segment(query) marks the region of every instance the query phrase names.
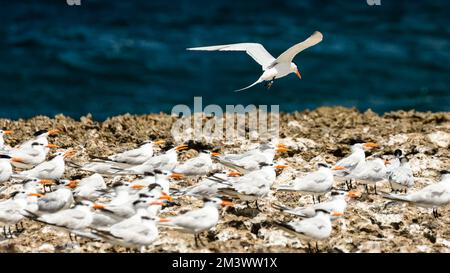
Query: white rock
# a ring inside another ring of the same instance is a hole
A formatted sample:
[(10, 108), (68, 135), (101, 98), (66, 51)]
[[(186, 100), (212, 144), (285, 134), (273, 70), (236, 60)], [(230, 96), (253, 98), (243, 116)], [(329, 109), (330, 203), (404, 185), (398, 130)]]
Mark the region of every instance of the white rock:
[(438, 131), (428, 135), (429, 140), (433, 143), (440, 147), (445, 148), (449, 146), (450, 142), (450, 134), (445, 132), (439, 131)]

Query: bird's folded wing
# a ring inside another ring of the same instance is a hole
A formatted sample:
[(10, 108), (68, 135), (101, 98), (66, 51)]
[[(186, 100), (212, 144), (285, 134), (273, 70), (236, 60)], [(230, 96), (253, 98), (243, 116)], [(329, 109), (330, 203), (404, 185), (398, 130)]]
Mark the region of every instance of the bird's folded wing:
[(295, 45), (288, 49), (279, 56), (274, 62), (275, 63), (280, 63), (285, 62), (290, 63), (297, 54), (306, 49), (317, 44), (322, 41), (323, 37), (323, 36), (320, 32), (316, 31), (308, 38), (304, 41)]
[(275, 59), (261, 44), (257, 43), (238, 43), (236, 44), (232, 44), (212, 46), (189, 48), (187, 50), (210, 51), (245, 51), (249, 55), (264, 68), (271, 64)]

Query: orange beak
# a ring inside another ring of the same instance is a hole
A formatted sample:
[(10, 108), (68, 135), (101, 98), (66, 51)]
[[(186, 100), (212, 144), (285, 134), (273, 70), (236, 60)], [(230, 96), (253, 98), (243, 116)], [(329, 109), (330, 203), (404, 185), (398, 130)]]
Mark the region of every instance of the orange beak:
[(13, 162), (24, 163), (23, 160), (23, 158), (19, 157), (12, 157), (11, 160)]
[(300, 78), (298, 79), (302, 79), (302, 77), (298, 69), (295, 71), (296, 75)]
[(43, 195), (39, 193), (29, 193), (28, 196), (33, 197), (42, 197)]
[(185, 176), (183, 174), (177, 173), (172, 173), (169, 177), (173, 179), (178, 180), (183, 179)]
[(288, 167), (287, 165), (275, 165), (274, 168), (277, 169), (284, 169)]
[(359, 193), (354, 191), (351, 191), (347, 193), (347, 197), (348, 196), (352, 198), (358, 198), (359, 197)]
[(337, 217), (341, 217), (345, 214), (338, 212), (334, 212), (334, 210), (331, 214), (331, 216)]
[(73, 189), (77, 187), (78, 183), (79, 182), (75, 180), (71, 180), (66, 186), (67, 187)]
[(162, 193), (164, 194), (157, 199), (163, 200), (167, 200), (171, 202), (173, 199), (173, 197), (165, 193)]
[(103, 205), (99, 204), (95, 203), (94, 205), (93, 203), (93, 208), (96, 209), (103, 209), (106, 207)]
[(222, 200), (221, 205), (222, 206), (234, 206), (234, 204), (232, 202), (224, 200)]
[(237, 172), (232, 172), (228, 173), (228, 176), (231, 177), (237, 177), (243, 175), (241, 173)]
[(48, 135), (53, 136), (53, 135), (57, 135), (61, 132), (60, 131), (56, 129), (53, 129), (48, 131)]
[(73, 150), (69, 150), (65, 152), (64, 157), (66, 158), (74, 156), (76, 153), (77, 152)]
[(139, 184), (136, 184), (129, 186), (133, 189), (140, 189), (144, 188), (144, 185)]
[(161, 218), (160, 217), (159, 222), (170, 222), (171, 220), (167, 218)]
[(166, 205), (162, 202), (157, 201), (153, 201), (153, 202), (148, 203), (148, 205), (158, 205), (162, 206)]
[(379, 146), (378, 144), (371, 142), (367, 142), (369, 143), (366, 143), (363, 145), (364, 147), (369, 149), (378, 148)]
[(154, 142), (154, 144), (159, 145), (161, 145), (165, 143), (165, 141), (163, 140), (158, 140)]
[(180, 151), (189, 149), (188, 146), (189, 145), (183, 144), (178, 146), (175, 148), (177, 151)]
[(331, 169), (333, 170), (345, 170), (345, 167), (340, 166), (336, 166)]
[(219, 156), (222, 155), (218, 152), (213, 152), (212, 151), (211, 156)]
[(43, 179), (38, 182), (42, 185), (51, 185), (55, 184), (53, 180)]
[(60, 147), (59, 146), (54, 144), (49, 144), (45, 147), (56, 149)]
[(278, 147), (276, 150), (276, 152), (281, 153), (288, 152), (289, 150), (287, 148), (283, 147)]
[(5, 130), (7, 131), (3, 131), (4, 134), (9, 135), (13, 134), (14, 132), (10, 130)]

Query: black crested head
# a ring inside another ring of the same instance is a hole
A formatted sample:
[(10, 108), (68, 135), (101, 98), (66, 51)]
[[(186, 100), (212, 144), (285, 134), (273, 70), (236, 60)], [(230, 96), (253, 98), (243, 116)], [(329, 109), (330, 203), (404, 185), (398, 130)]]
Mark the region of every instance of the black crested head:
[(138, 198), (146, 198), (150, 197), (150, 196), (144, 193), (140, 193), (138, 196), (140, 197)]
[(132, 203), (134, 205), (132, 206), (139, 204), (139, 203), (143, 203), (146, 201), (142, 200), (139, 199), (137, 200)]
[(318, 167), (321, 167), (330, 168), (330, 166), (328, 164), (324, 163), (318, 163)]
[(122, 186), (124, 186), (124, 183), (120, 182), (116, 182), (111, 186), (114, 188)]
[(160, 171), (162, 170), (156, 169), (152, 171), (156, 174), (161, 174), (164, 172)]
[(12, 156), (1, 154), (0, 155), (0, 160), (1, 158), (6, 159), (10, 159), (11, 157)]
[(40, 145), (40, 143), (38, 142), (34, 142), (30, 145), (33, 146)]
[(450, 174), (450, 170), (442, 170), (441, 169), (440, 174), (444, 175), (445, 174)]
[(33, 134), (35, 137), (36, 137), (43, 134), (48, 132), (48, 130), (39, 130), (37, 131)]
[(316, 212), (322, 212), (328, 214), (330, 214), (330, 212), (326, 210), (322, 209), (316, 209)]
[(400, 149), (396, 149), (394, 152), (394, 156), (398, 158), (400, 158), (402, 155), (402, 151)]
[(148, 189), (150, 191), (156, 188), (162, 188), (161, 185), (160, 185), (156, 183), (151, 183), (153, 184), (149, 184)]
[(144, 174), (142, 175), (147, 176), (153, 176), (156, 174), (152, 172), (144, 172)]

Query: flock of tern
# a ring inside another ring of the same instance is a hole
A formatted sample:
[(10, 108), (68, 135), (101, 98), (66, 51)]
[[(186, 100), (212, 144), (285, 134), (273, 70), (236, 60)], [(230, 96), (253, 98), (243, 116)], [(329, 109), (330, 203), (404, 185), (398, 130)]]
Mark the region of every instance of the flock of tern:
[[(381, 148), (376, 143), (358, 143), (351, 146), (351, 153), (334, 164), (321, 163), (307, 174), (281, 184), (275, 184), (277, 177), (289, 167), (280, 163), (277, 154), (288, 152), (289, 148), (282, 144), (273, 142), (261, 143), (255, 148), (239, 154), (220, 153), (215, 151), (200, 150), (197, 156), (181, 162), (177, 158), (181, 151), (192, 148), (187, 144), (171, 147), (163, 141), (148, 141), (134, 149), (106, 157), (91, 155), (91, 161), (85, 164), (79, 164), (67, 159), (76, 157), (77, 153), (74, 149), (60, 149), (48, 141), (48, 137), (59, 134), (58, 130), (39, 131), (29, 140), (13, 148), (6, 146), (3, 137), (12, 131), (0, 131), (0, 192), (8, 192), (8, 188), (13, 186), (19, 188), (0, 201), (0, 221), (3, 225), (3, 234), (6, 240), (20, 235), (24, 228), (21, 221), (27, 219), (67, 231), (72, 241), (74, 236), (137, 249), (153, 244), (160, 235), (160, 230), (168, 228), (194, 235), (196, 247), (204, 243), (199, 235), (217, 225), (225, 211), (221, 211), (221, 207), (228, 206), (252, 207), (260, 211), (259, 201), (272, 196), (275, 191), (286, 191), (312, 196), (312, 205), (297, 207), (288, 207), (278, 202), (271, 202), (270, 209), (292, 215), (297, 219), (289, 222), (273, 221), (273, 226), (299, 237), (307, 242), (324, 240), (330, 237), (334, 221), (344, 215), (349, 198), (357, 198), (363, 193), (358, 191), (358, 184), (363, 185), (367, 194), (377, 194), (376, 183), (388, 182), (393, 192), (381, 192), (381, 197), (432, 209), (435, 217), (439, 216), (438, 209), (450, 203), (450, 175), (444, 170), (440, 181), (431, 184), (418, 191), (410, 192), (415, 179), (406, 157), (398, 149), (389, 159), (373, 156), (366, 158), (365, 150)], [(204, 201), (203, 207), (179, 214), (177, 199), (183, 196), (190, 196)], [(65, 179), (65, 171), (67, 167), (93, 173), (77, 180)], [(180, 180), (187, 179), (194, 181), (190, 186), (180, 187)], [(51, 149), (56, 149), (51, 159), (47, 159)], [(173, 214), (165, 213), (168, 207)]]

